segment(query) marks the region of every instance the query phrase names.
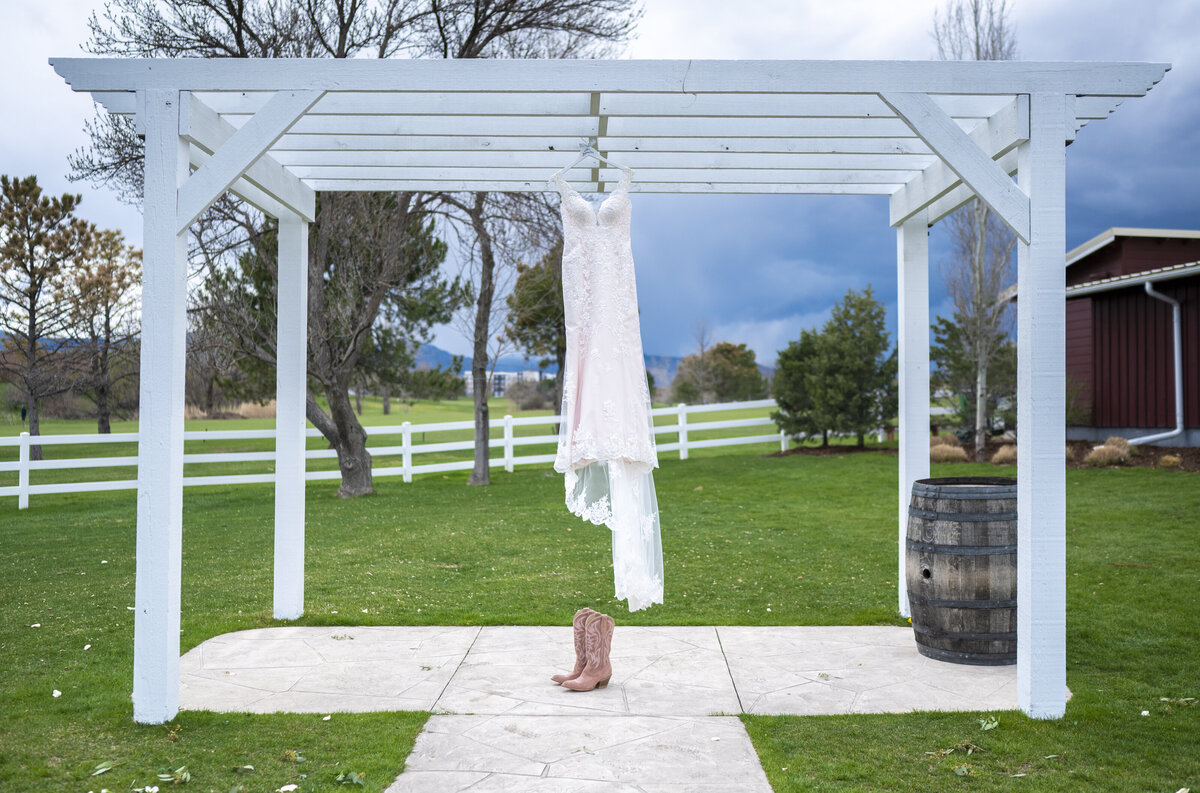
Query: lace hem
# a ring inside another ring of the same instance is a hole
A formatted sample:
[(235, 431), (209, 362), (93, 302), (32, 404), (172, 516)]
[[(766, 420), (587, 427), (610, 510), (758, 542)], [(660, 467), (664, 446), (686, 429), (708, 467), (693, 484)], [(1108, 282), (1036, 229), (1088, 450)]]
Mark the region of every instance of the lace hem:
[(579, 470), (568, 470), (565, 477), (566, 503), (572, 513), (596, 525), (607, 525), (611, 531), (615, 596), (626, 601), (631, 612), (644, 609), (656, 603), (663, 604), (663, 567), (658, 507), (651, 469), (648, 465), (623, 461), (601, 461)]

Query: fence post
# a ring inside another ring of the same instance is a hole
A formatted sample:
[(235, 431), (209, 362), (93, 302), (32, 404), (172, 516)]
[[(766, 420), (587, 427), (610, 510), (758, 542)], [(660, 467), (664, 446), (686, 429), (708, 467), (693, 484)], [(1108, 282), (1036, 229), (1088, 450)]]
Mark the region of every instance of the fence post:
[(403, 482), (408, 483), (412, 483), (412, 461), (411, 422), (405, 420), (402, 424), (402, 454)]
[(788, 451), (789, 445), (789, 440), (786, 431), (781, 431), (780, 433), (781, 451), (784, 452)]
[(504, 440), (504, 468), (506, 472), (513, 472), (513, 446), (512, 415), (506, 414), (503, 418)]
[(678, 432), (679, 440), (679, 459), (684, 460), (688, 459), (688, 449), (687, 445), (688, 441), (687, 422), (687, 406), (684, 402), (677, 405), (678, 415), (677, 423), (679, 428)]
[(18, 509), (27, 509), (29, 502), (29, 485), (30, 437), (28, 432), (21, 432), (19, 439), (18, 468)]

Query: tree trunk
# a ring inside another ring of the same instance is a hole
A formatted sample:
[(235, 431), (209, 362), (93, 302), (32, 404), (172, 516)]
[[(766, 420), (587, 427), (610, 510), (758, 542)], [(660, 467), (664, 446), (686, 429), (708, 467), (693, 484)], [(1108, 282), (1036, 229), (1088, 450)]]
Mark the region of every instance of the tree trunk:
[(383, 415), (390, 415), (390, 387), (385, 387), (381, 389), (382, 401), (382, 411)]
[[(25, 391), (29, 414), (29, 436), (40, 436), (40, 425), (38, 409), (38, 395), (33, 386), (36, 376), (37, 332), (35, 305), (26, 306), (28, 321), (26, 332), (26, 356), (24, 378)], [(30, 460), (43, 460), (42, 446), (30, 446)]]
[(865, 448), (865, 434), (861, 431), (857, 433), (857, 448)]
[(107, 385), (100, 383), (96, 387), (97, 423), (97, 431), (101, 434), (111, 434), (110, 413), (108, 401), (108, 390)]
[(355, 411), (359, 417), (363, 413), (361, 394), (361, 389), (355, 387), (354, 391), (355, 405)]
[[(40, 436), (40, 423), (38, 405), (38, 400), (35, 398), (27, 398), (28, 410), (28, 418), (29, 424), (28, 429), (30, 436)], [(30, 460), (43, 460), (42, 447), (39, 445), (30, 446)]]
[(986, 445), (988, 424), (987, 419), (987, 362), (977, 362), (976, 395), (975, 437), (975, 462), (982, 462), (986, 461)]
[(94, 382), (96, 394), (97, 418), (97, 431), (101, 434), (111, 434), (109, 398), (109, 374), (107, 360), (107, 351), (102, 350), (94, 360)]
[(371, 469), (372, 458), (366, 446), (367, 435), (354, 413), (349, 396), (349, 390), (346, 383), (336, 383), (325, 387), (325, 393), (330, 409), (329, 416), (320, 408), (310, 392), (306, 399), (306, 416), (323, 434), (337, 454), (341, 480), (338, 496), (342, 498), (350, 498), (374, 493)]
[(215, 384), (216, 380), (215, 376), (210, 374), (207, 379), (205, 391), (205, 403), (203, 406), (204, 415), (208, 416), (212, 416), (213, 407), (215, 396)]
[(829, 445), (828, 439), (829, 437), (829, 430), (822, 430), (822, 441), (821, 448), (827, 448)]
[(474, 327), (472, 370), (475, 428), (474, 466), (467, 485), (490, 485), (490, 450), (489, 446), (490, 432), (487, 383), (488, 365), (487, 347), (494, 288), (494, 253), (483, 215), (486, 193), (476, 193), (470, 217), (480, 245), (480, 258), (481, 268)]

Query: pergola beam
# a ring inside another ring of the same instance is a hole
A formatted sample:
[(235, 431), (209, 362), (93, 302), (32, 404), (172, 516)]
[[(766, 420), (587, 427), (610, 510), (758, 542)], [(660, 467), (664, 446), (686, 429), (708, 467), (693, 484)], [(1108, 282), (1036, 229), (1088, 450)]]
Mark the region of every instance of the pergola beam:
[[(935, 159), (922, 173), (908, 182), (894, 195), (890, 204), (890, 223), (895, 226), (924, 211), (933, 203), (944, 196), (962, 183), (962, 177), (942, 159)], [(1005, 105), (1003, 109), (970, 132), (968, 136), (971, 142), (993, 160), (1015, 149), (1018, 145), (1029, 138), (1028, 96), (1018, 96)]]
[[(774, 184), (758, 182), (748, 183), (694, 182), (650, 182), (639, 179), (631, 186), (631, 192), (642, 194), (668, 193), (731, 194), (759, 193), (763, 194), (890, 195), (896, 188), (894, 184), (887, 183), (869, 184), (802, 184), (786, 183)], [(483, 181), (478, 178), (453, 181), (398, 179), (372, 179), (360, 178), (313, 178), (305, 180), (317, 191), (379, 191), (458, 192), (482, 191), (493, 192), (545, 192), (547, 188), (545, 179), (532, 179), (524, 181)], [(571, 185), (581, 192), (601, 192), (600, 183), (590, 181), (576, 182)]]
[[(734, 183), (806, 185), (815, 184), (882, 184), (918, 171), (876, 171), (863, 169), (826, 170), (762, 169), (647, 168), (638, 172), (638, 180), (661, 183)], [(479, 168), (469, 167), (294, 165), (289, 169), (303, 180), (368, 178), (403, 181), (468, 181), (478, 174), (499, 181), (517, 182), (528, 179), (531, 172), (544, 171), (547, 177), (555, 170), (552, 166)], [(620, 171), (612, 168), (584, 168), (572, 169), (567, 175), (567, 180), (615, 182), (620, 179)]]
[[(936, 159), (930, 154), (849, 154), (698, 152), (630, 152), (609, 150), (612, 157), (619, 157), (620, 163), (635, 169), (677, 169), (697, 171), (746, 169), (893, 172), (921, 172)], [(274, 157), (282, 165), (294, 171), (302, 167), (453, 168), (481, 169), (490, 176), (493, 169), (541, 169), (557, 170), (567, 163), (569, 155), (556, 151), (365, 151), (335, 152), (309, 151), (275, 151)], [(903, 178), (902, 174), (893, 173), (889, 176)], [(576, 166), (582, 171), (590, 168)]]
[[(268, 155), (262, 153), (266, 148), (259, 150), (246, 166), (247, 153), (235, 142), (226, 157), (234, 164), (225, 167), (214, 180), (203, 189), (208, 204), (227, 189), (236, 186), (239, 176), (291, 212), (311, 222), (315, 217), (315, 192)], [(181, 92), (181, 109), (179, 121), (179, 134), (186, 140), (212, 157), (238, 134), (239, 130), (188, 92)], [(268, 138), (274, 143), (283, 133), (272, 135), (270, 130), (265, 134), (252, 128), (248, 134), (257, 134), (260, 140), (246, 141), (249, 149)], [(290, 103), (280, 108), (285, 114), (293, 111), (293, 103), (302, 104), (312, 98), (311, 94), (300, 94), (300, 100), (293, 97), (282, 101)], [(180, 215), (191, 215), (196, 209), (191, 205), (185, 206), (181, 190), (180, 203)], [(217, 183), (225, 183), (230, 173), (237, 173), (219, 192), (208, 194)]]
[(950, 61), (916, 62), (894, 61), (532, 60), (235, 59), (138, 59), (52, 58), (53, 68), (77, 91), (124, 91), (151, 88), (199, 91), (276, 91), (285, 86), (290, 90), (454, 92), (545, 92), (666, 93), (760, 93), (877, 94), (897, 91), (960, 95), (1050, 92), (1121, 97), (1143, 95), (1161, 79), (1169, 64), (1101, 62)]
[(992, 161), (991, 157), (924, 93), (890, 92), (880, 95), (939, 156), (944, 164), (961, 178), (987, 206), (1009, 225), (1021, 240), (1029, 242), (1029, 197)]
[[(279, 218), (293, 213), (290, 209), (262, 190), (249, 181), (243, 176), (230, 186), (228, 191), (270, 217)], [(188, 144), (190, 164), (193, 172), (201, 167), (211, 158), (211, 154), (193, 144)]]
[[(927, 222), (931, 225), (939, 221), (970, 201), (975, 197), (975, 193), (968, 185), (960, 183), (959, 185), (943, 196), (930, 204), (926, 211)], [(1011, 151), (996, 160), (997, 165), (1007, 174), (1011, 177), (1017, 173), (1018, 156), (1016, 151)]]
[[(706, 116), (723, 115), (781, 117), (891, 117), (893, 111), (874, 94), (821, 94), (799, 93), (767, 94), (601, 93), (598, 110), (607, 116)], [(589, 93), (550, 94), (532, 93), (329, 92), (309, 111), (309, 115), (499, 115), (504, 116), (591, 115)], [(934, 100), (949, 116), (984, 119), (993, 115), (1006, 100), (1002, 95), (933, 95)], [(274, 92), (208, 92), (200, 94), (201, 101), (220, 114), (254, 115)], [(1122, 97), (1100, 96), (1080, 96), (1077, 112), (1081, 121), (1106, 118), (1120, 103)], [(96, 92), (92, 95), (110, 114), (133, 115), (137, 111), (133, 93), (128, 91)]]
[[(678, 137), (628, 137), (602, 136), (597, 139), (599, 149), (615, 152), (714, 153), (776, 153), (920, 155), (933, 156), (927, 146), (916, 136), (894, 139), (828, 137), (822, 138), (740, 137), (730, 136)], [(338, 152), (383, 151), (439, 151), (472, 152), (481, 151), (556, 152), (558, 157), (577, 155), (580, 137), (539, 135), (533, 136), (498, 135), (491, 132), (483, 135), (322, 134), (288, 134), (283, 136), (272, 149), (275, 156), (287, 151), (334, 151)]]

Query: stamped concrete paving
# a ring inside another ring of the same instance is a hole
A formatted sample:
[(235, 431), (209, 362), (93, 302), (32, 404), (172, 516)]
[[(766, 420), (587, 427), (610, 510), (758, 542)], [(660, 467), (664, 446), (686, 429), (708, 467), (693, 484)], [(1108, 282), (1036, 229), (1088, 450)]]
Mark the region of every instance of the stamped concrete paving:
[(579, 694), (552, 684), (548, 676), (571, 667), (574, 651), (569, 627), (285, 627), (253, 630), (213, 637), (182, 657), (180, 708), (247, 712), (434, 711), (390, 793), (425, 791), (546, 791), (588, 793), (714, 791), (765, 793), (771, 790), (741, 723), (729, 713), (816, 714), (1009, 709), (1016, 707), (1016, 667), (971, 667), (936, 662), (918, 654), (910, 630), (896, 627), (617, 627), (612, 646), (613, 676), (608, 688)]

